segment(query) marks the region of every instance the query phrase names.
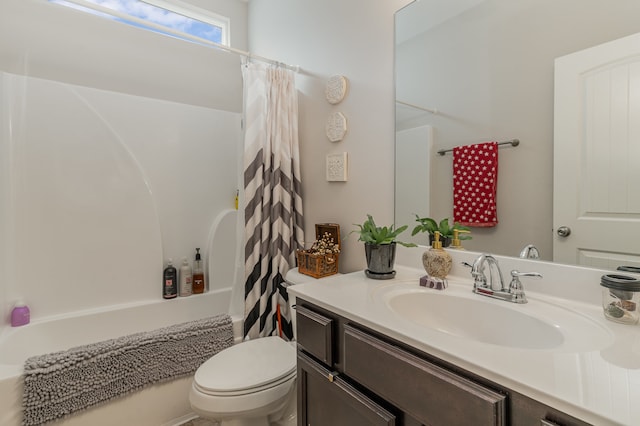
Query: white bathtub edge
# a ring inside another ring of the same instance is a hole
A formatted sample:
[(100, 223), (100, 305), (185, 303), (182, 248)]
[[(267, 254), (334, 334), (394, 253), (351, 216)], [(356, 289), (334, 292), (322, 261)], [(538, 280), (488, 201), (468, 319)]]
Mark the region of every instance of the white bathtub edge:
[[(191, 385), (192, 375), (149, 386), (111, 401), (78, 413), (50, 425), (79, 426), (110, 426), (114, 424), (136, 424), (136, 426), (175, 426), (188, 420), (188, 416), (193, 414), (188, 399), (188, 392)], [(0, 364), (0, 403), (0, 426), (20, 426), (22, 418), (22, 364)], [(207, 292), (204, 296), (192, 296), (177, 301), (162, 301), (156, 302), (174, 308), (191, 300), (199, 305), (203, 303), (213, 311), (226, 310), (229, 304), (230, 289)], [(242, 342), (243, 326), (243, 317), (236, 315), (232, 315), (234, 338), (234, 343)], [(112, 307), (91, 313), (100, 315), (109, 312), (123, 310)], [(63, 320), (78, 317), (77, 315), (63, 315), (49, 320)], [(139, 304), (118, 305), (119, 308), (136, 308), (144, 306)], [(208, 304), (208, 299), (215, 303)], [(214, 311), (206, 314), (215, 314)]]

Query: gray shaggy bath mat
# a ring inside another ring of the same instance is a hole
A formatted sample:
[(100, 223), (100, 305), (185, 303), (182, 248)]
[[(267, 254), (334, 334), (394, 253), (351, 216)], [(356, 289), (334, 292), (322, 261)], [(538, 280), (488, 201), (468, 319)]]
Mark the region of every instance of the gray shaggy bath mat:
[(40, 425), (123, 395), (146, 386), (191, 374), (210, 357), (233, 344), (233, 334), (231, 318), (227, 315), (220, 315), (210, 318), (188, 322), (148, 332), (144, 332), (27, 359), (24, 365), (23, 426)]

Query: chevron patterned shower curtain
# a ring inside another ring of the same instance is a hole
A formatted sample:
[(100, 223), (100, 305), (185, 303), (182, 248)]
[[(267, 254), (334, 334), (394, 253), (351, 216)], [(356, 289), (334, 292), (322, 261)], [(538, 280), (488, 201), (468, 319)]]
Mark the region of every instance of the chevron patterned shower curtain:
[(244, 170), (245, 228), (245, 307), (244, 338), (249, 339), (279, 334), (278, 323), (282, 326), (282, 337), (292, 338), (292, 334), (287, 295), (282, 285), (287, 271), (294, 266), (296, 249), (302, 248), (304, 239), (298, 140), (298, 104), (293, 71), (259, 64), (247, 63), (242, 66), (244, 83), (245, 107)]

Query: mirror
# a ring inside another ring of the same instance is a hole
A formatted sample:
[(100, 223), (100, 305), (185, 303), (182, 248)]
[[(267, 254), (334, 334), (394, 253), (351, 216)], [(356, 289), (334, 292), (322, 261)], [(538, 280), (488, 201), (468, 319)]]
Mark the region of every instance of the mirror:
[[(452, 218), (452, 156), (450, 152), (441, 157), (436, 151), (457, 146), (492, 141), (521, 140), (518, 147), (500, 146), (497, 194), (498, 225), (494, 227), (472, 228), (472, 240), (462, 243), (466, 249), (516, 257), (527, 244), (536, 245), (543, 260), (553, 260), (553, 242), (556, 235), (553, 228), (554, 100), (554, 60), (559, 57), (632, 34), (640, 32), (640, 2), (629, 0), (610, 2), (599, 0), (470, 0), (417, 0), (396, 13), (396, 224), (409, 224), (410, 231), (416, 225), (414, 213), (436, 219)], [(414, 236), (414, 242), (427, 245), (427, 235)]]

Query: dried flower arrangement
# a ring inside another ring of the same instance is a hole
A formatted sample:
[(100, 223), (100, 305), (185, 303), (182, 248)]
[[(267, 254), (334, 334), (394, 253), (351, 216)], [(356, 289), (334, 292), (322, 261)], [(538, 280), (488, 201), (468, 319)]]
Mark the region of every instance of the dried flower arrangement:
[(318, 224), (316, 227), (316, 240), (309, 249), (302, 249), (297, 251), (298, 267), (299, 272), (313, 277), (318, 278), (338, 273), (338, 263), (340, 251), (340, 240), (339, 225), (335, 224)]
[(323, 255), (340, 253), (340, 249), (338, 243), (335, 242), (333, 237), (329, 232), (325, 232), (320, 240), (316, 240), (313, 244), (310, 249), (305, 251), (311, 254)]

